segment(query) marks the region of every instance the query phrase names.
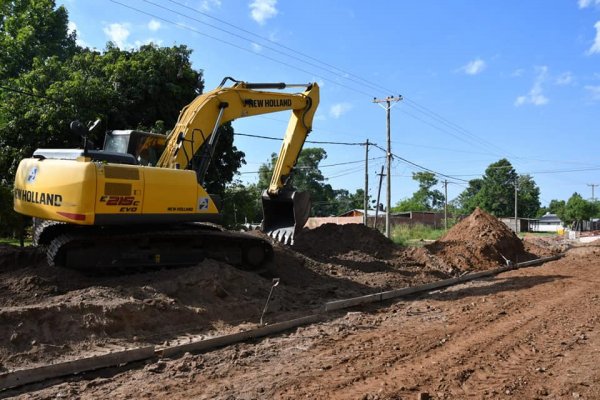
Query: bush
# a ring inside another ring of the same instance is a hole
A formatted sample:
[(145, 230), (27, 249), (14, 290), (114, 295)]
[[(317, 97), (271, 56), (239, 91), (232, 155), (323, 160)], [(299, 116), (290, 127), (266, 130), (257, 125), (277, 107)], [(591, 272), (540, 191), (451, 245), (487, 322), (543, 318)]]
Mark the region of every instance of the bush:
[(12, 187), (0, 182), (0, 237), (17, 237), (21, 229), (22, 217), (13, 210), (13, 196)]

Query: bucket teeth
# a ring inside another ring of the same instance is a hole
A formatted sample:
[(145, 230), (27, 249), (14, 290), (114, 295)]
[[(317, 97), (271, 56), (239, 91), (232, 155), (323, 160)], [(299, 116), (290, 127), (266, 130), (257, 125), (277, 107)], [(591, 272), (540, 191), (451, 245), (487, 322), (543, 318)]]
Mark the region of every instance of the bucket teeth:
[(271, 237), (275, 240), (285, 245), (293, 245), (294, 241), (293, 240), (293, 233), (286, 229), (277, 229), (277, 230), (270, 232), (269, 235)]

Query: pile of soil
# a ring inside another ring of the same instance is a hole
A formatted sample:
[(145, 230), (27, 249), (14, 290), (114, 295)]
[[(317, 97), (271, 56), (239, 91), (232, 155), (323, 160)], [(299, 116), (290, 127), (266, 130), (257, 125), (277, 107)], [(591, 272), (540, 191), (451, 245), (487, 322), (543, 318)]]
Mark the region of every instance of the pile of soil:
[(351, 252), (367, 254), (377, 258), (390, 258), (397, 254), (399, 249), (393, 242), (376, 229), (370, 228), (362, 224), (348, 224), (340, 225), (329, 223), (313, 229), (304, 229), (295, 239), (294, 250), (312, 258), (320, 260), (328, 260)]
[(256, 326), (273, 283), (272, 278), (279, 278), (280, 282), (273, 292), (265, 320), (272, 323), (305, 315), (326, 302), (436, 281), (469, 269), (494, 268), (504, 263), (503, 256), (513, 261), (522, 261), (531, 256), (520, 241), (502, 222), (478, 209), (472, 215), (449, 231), (440, 241), (423, 248), (402, 249), (377, 231), (360, 224), (339, 225), (329, 224), (301, 232), (292, 248), (274, 242), (274, 260), (266, 272), (243, 271), (225, 263), (208, 259), (193, 267), (138, 271), (128, 274), (102, 275), (48, 266), (42, 254), (34, 249), (9, 246), (0, 247), (0, 371), (79, 357), (97, 352), (99, 347), (159, 344), (188, 335), (210, 335), (228, 333)]
[(448, 264), (449, 268), (456, 268), (461, 271), (474, 270), (485, 270), (512, 263), (516, 263), (534, 259), (538, 257), (527, 251), (522, 242), (508, 226), (493, 216), (482, 210), (478, 207), (471, 215), (454, 226), (439, 240), (429, 245), (425, 246), (428, 251)]

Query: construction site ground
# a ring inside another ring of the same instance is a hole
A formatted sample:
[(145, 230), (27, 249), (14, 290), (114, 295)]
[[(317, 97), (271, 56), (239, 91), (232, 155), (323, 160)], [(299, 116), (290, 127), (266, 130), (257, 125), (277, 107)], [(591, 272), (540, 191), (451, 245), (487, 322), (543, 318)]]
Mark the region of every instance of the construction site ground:
[(222, 262), (207, 260), (196, 267), (100, 275), (48, 267), (35, 251), (5, 246), (0, 252), (0, 373), (84, 357), (115, 349), (180, 342), (256, 328), (274, 277), (280, 278), (264, 320), (269, 324), (317, 312), (324, 302), (421, 284), (501, 265), (564, 252), (562, 259), (419, 295), (328, 313), (322, 322), (304, 326), (282, 333), (205, 352), (168, 359), (158, 358), (64, 378), (55, 379), (1, 392), (0, 397), (45, 398), (71, 398), (268, 399), (272, 398), (397, 399), (529, 398), (534, 399), (600, 399), (600, 241), (580, 244), (557, 237), (525, 239), (525, 245), (498, 220), (478, 210), (439, 241), (420, 248), (400, 249), (378, 233), (362, 226), (325, 226), (299, 236), (297, 246), (291, 249), (276, 245), (275, 263), (263, 274), (238, 270)]

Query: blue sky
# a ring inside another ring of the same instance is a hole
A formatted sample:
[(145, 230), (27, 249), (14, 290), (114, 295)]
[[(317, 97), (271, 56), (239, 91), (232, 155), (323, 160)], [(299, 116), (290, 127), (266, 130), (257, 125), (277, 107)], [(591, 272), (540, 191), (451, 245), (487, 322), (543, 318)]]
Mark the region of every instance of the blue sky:
[[(392, 107), (392, 153), (449, 177), (448, 195), (451, 200), (465, 188), (465, 181), (480, 176), (488, 165), (506, 156), (520, 174), (531, 173), (541, 190), (542, 205), (553, 199), (567, 199), (575, 191), (590, 199), (592, 184), (600, 184), (600, 123), (600, 0), (454, 1), (385, 1), (169, 0), (63, 0), (81, 44), (102, 50), (110, 39), (122, 48), (132, 48), (151, 41), (165, 46), (184, 44), (193, 50), (193, 67), (204, 71), (207, 90), (215, 87), (225, 75), (252, 82), (320, 83), (321, 101), (309, 141), (364, 142), (367, 138), (383, 147), (386, 143), (385, 111), (371, 99), (403, 94), (404, 100)], [(332, 187), (353, 190), (364, 186), (364, 146), (323, 145), (329, 155), (321, 168)], [(241, 180), (255, 183), (258, 166), (279, 150), (279, 142), (237, 136), (236, 145), (246, 153), (247, 164), (242, 170)], [(289, 114), (281, 113), (234, 121), (236, 132), (281, 137)], [(417, 187), (410, 174), (418, 169), (396, 158), (392, 165), (392, 204), (411, 195)], [(384, 161), (385, 153), (371, 147), (369, 167), (370, 195), (377, 196), (376, 175)]]

